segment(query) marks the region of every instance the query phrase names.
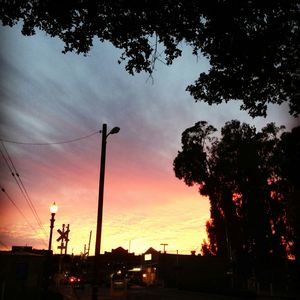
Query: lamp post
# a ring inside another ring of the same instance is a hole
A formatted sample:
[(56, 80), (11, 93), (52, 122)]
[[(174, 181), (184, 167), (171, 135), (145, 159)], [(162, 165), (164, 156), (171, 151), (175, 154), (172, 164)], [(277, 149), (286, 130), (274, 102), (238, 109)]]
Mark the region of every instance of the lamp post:
[(116, 134), (120, 131), (120, 127), (115, 127), (107, 134), (107, 124), (103, 124), (102, 131), (101, 130), (102, 136), (102, 144), (101, 151), (100, 170), (99, 185), (98, 204), (97, 221), (96, 234), (95, 251), (94, 272), (94, 284), (92, 294), (92, 299), (95, 300), (97, 299), (97, 272), (98, 258), (100, 254), (101, 246), (102, 221), (103, 217), (103, 209), (104, 187), (105, 170), (106, 150), (106, 144), (108, 136), (112, 134)]
[(58, 209), (58, 207), (55, 202), (50, 206), (51, 219), (50, 220), (50, 230), (49, 243), (48, 250), (51, 251), (52, 237), (54, 224), (55, 220), (54, 218), (56, 213), (57, 213)]

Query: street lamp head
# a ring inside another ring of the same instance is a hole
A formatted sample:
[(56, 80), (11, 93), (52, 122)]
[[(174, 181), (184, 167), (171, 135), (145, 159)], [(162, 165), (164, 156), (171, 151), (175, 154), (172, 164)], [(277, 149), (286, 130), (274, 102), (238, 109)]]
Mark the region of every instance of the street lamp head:
[(58, 207), (55, 202), (50, 206), (50, 211), (53, 215), (54, 214), (58, 211)]
[(112, 129), (109, 134), (115, 134), (119, 132), (120, 131), (120, 127), (116, 127), (112, 128)]

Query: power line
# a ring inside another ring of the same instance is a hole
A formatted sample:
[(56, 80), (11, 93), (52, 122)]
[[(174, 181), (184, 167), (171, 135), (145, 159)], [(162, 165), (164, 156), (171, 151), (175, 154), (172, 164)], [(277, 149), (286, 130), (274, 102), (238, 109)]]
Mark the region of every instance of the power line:
[[(1, 187), (1, 190), (7, 197), (18, 211), (30, 226), (32, 226), (29, 222), (25, 215), (24, 214), (16, 204), (13, 200), (7, 193), (5, 189)], [(32, 228), (35, 230), (33, 227)]]
[[(20, 190), (24, 197), (34, 216), (38, 224), (46, 236), (47, 236), (47, 234), (38, 215), (33, 203), (31, 200), (27, 191), (13, 162), (3, 142), (1, 142), (7, 156), (9, 160), (11, 167), (9, 167), (11, 174), (14, 178)], [(6, 163), (8, 163), (8, 162), (5, 158)], [(1, 152), (4, 157), (2, 150)], [(14, 173), (13, 171), (14, 169)]]
[(22, 145), (40, 146), (44, 146), (55, 145), (71, 143), (75, 142), (88, 138), (101, 132), (101, 131), (97, 130), (87, 135), (80, 137), (68, 140), (62, 141), (53, 142), (45, 143), (41, 143), (25, 142), (17, 141), (6, 139), (0, 138), (0, 141), (3, 142)]
[(6, 244), (1, 241), (0, 240), (0, 244), (8, 250), (10, 250), (10, 249)]
[[(32, 201), (31, 200), (27, 191), (13, 162), (11, 157), (8, 152), (4, 144), (5, 143), (34, 146), (46, 146), (53, 145), (66, 144), (76, 142), (81, 140), (86, 139), (95, 135), (101, 133), (101, 130), (97, 130), (87, 135), (72, 139), (61, 141), (45, 143), (39, 143), (27, 142), (17, 141), (1, 138), (0, 137), (0, 141), (5, 152), (6, 157), (0, 147), (0, 151), (5, 162), (10, 172), (18, 186), (27, 203), (35, 218), (39, 226), (47, 237), (47, 234), (40, 219)], [(38, 234), (36, 230), (29, 222), (26, 217), (9, 195), (7, 193), (4, 188), (1, 188), (2, 192), (4, 192), (8, 198), (18, 211), (23, 217), (32, 229)], [(44, 240), (43, 243), (47, 246)]]
[(11, 174), (16, 182), (19, 188), (35, 218), (39, 226), (42, 230), (43, 231), (45, 236), (47, 236), (47, 234), (45, 230), (37, 212), (31, 199), (30, 198), (28, 193), (21, 179), (20, 175), (19, 175), (15, 166), (3, 142), (1, 142), (2, 146), (5, 151), (7, 158), (5, 156), (1, 149), (0, 150), (3, 157), (8, 167), (11, 172)]
[[(36, 230), (31, 224), (28, 220), (25, 215), (22, 211), (17, 205), (15, 202), (9, 195), (3, 187), (1, 187), (1, 191), (3, 192), (13, 205), (18, 211), (27, 223), (38, 236), (38, 232)], [(46, 244), (45, 240), (40, 239), (43, 243), (46, 247), (47, 246), (47, 242)]]

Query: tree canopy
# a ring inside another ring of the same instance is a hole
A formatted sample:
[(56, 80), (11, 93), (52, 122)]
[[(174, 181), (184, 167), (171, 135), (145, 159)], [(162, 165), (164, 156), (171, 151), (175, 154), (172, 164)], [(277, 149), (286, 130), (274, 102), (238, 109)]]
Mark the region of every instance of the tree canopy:
[(207, 224), (209, 243), (204, 244), (203, 252), (207, 254), (236, 258), (248, 256), (258, 261), (260, 266), (273, 259), (281, 260), (291, 254), (299, 259), (299, 228), (297, 224), (295, 215), (299, 212), (299, 204), (296, 198), (299, 193), (299, 178), (290, 169), (297, 170), (299, 166), (299, 157), (294, 153), (299, 153), (300, 148), (299, 139), (300, 127), (295, 128), (291, 133), (286, 132), (282, 133), (284, 127), (276, 127), (274, 123), (268, 124), (258, 132), (255, 127), (234, 120), (225, 124), (221, 130), (221, 137), (217, 137), (215, 128), (204, 121), (198, 122), (192, 127), (185, 130), (182, 135), (182, 147), (174, 161), (174, 170), (177, 177), (184, 180), (187, 185), (199, 184), (201, 194), (208, 196), (210, 203), (210, 211), (211, 217)]
[[(143, 71), (153, 73), (155, 62), (159, 60), (169, 65), (182, 54), (181, 45), (185, 43), (192, 48), (195, 55), (203, 54), (209, 59), (211, 67), (208, 73), (201, 73), (195, 83), (186, 88), (197, 101), (203, 101), (209, 104), (218, 104), (232, 100), (242, 100), (241, 109), (248, 111), (251, 116), (265, 116), (268, 103), (289, 103), (290, 115), (297, 116), (300, 110), (299, 97), (300, 76), (299, 57), (299, 27), (300, 13), (298, 0), (254, 0), (250, 1), (216, 0), (165, 1), (139, 0), (94, 1), (86, 0), (48, 0), (40, 1), (32, 0), (26, 1), (16, 0), (1, 2), (0, 16), (3, 25), (14, 26), (19, 20), (23, 22), (22, 34), (33, 35), (36, 29), (43, 30), (51, 36), (60, 38), (65, 44), (64, 52), (72, 51), (85, 54), (89, 52), (96, 37), (101, 41), (108, 41), (124, 52), (118, 62), (126, 61), (126, 71), (132, 74)], [(163, 45), (163, 53), (158, 52), (158, 44)]]

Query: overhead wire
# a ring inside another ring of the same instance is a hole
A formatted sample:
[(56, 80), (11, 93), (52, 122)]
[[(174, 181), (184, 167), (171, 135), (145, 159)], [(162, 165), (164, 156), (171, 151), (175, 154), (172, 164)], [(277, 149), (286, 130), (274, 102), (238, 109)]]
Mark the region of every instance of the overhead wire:
[[(1, 190), (6, 196), (13, 205), (21, 215), (24, 219), (34, 232), (38, 235), (38, 232), (36, 230), (28, 220), (25, 215), (22, 211), (17, 205), (16, 203), (10, 196), (2, 186), (1, 189)], [(40, 239), (43, 243), (43, 244), (47, 246), (47, 242), (46, 244), (45, 240)]]
[[(5, 150), (5, 155), (0, 147), (0, 151), (5, 162), (10, 172), (17, 184), (19, 188), (35, 218), (39, 226), (42, 230), (47, 237), (47, 235), (33, 203), (30, 198), (28, 193), (12, 160), (12, 159), (7, 150), (4, 143), (9, 143), (14, 144), (34, 146), (45, 146), (65, 144), (76, 142), (81, 140), (86, 139), (95, 135), (101, 133), (101, 130), (97, 130), (87, 135), (72, 139), (61, 141), (57, 141), (53, 142), (43, 143), (25, 142), (12, 140), (8, 139), (0, 138), (0, 141), (4, 150)], [(31, 225), (22, 211), (18, 207), (12, 199), (7, 193), (3, 187), (1, 189), (23, 217), (32, 229), (37, 233), (35, 228)]]
[(34, 217), (45, 236), (47, 236), (47, 234), (33, 203), (20, 176), (13, 162), (11, 157), (8, 152), (3, 142), (1, 142), (2, 146), (5, 151), (7, 157), (6, 158), (0, 147), (0, 151), (3, 157), (5, 162), (11, 173), (21, 192), (34, 216)]
[(6, 244), (1, 241), (0, 240), (0, 244), (5, 248), (8, 250), (10, 249)]
[(53, 142), (43, 143), (25, 142), (17, 141), (1, 138), (0, 139), (1, 142), (11, 143), (14, 144), (25, 145), (40, 146), (44, 146), (55, 145), (71, 143), (79, 141), (90, 137), (99, 133), (101, 133), (101, 130), (97, 130), (87, 135), (72, 139), (68, 140)]
[(3, 187), (1, 187), (1, 190), (7, 197), (13, 205), (15, 207), (25, 220), (32, 229), (35, 230), (35, 229), (28, 220), (24, 213), (22, 211), (17, 205), (13, 199), (11, 198)]

